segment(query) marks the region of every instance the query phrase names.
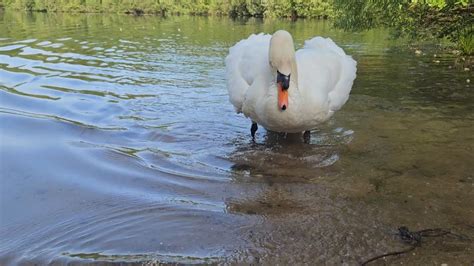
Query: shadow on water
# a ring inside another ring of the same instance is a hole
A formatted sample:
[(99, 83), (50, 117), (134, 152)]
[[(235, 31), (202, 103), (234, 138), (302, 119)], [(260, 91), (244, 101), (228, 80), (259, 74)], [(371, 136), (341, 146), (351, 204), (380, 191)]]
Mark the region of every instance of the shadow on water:
[[(93, 263), (211, 263), (356, 264), (381, 253), (404, 247), (394, 234), (400, 224), (415, 229), (444, 227), (473, 238), (474, 169), (472, 164), (474, 95), (470, 84), (465, 81), (473, 73), (452, 66), (453, 55), (438, 55), (436, 64), (429, 55), (414, 55), (404, 42), (388, 40), (386, 32), (379, 30), (362, 33), (346, 33), (332, 29), (328, 22), (300, 20), (296, 22), (267, 20), (234, 21), (226, 18), (176, 17), (169, 18), (87, 14), (27, 14), (0, 12), (0, 191), (0, 264)], [(271, 32), (280, 28), (291, 30), (298, 48), (313, 35), (330, 36), (358, 61), (358, 76), (349, 101), (332, 119), (313, 132), (309, 143), (304, 143), (300, 136), (283, 136), (258, 129), (256, 143), (251, 141), (249, 121), (234, 111), (228, 102), (225, 84), (224, 59), (231, 45), (254, 32)], [(473, 242), (437, 239), (426, 243), (416, 253), (389, 259), (388, 263), (425, 264), (439, 263), (472, 264)]]

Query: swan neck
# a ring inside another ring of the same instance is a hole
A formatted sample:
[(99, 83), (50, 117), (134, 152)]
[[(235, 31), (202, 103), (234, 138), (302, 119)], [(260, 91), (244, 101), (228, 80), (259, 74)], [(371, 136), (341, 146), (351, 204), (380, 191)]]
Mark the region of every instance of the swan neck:
[(291, 78), (290, 83), (294, 84), (294, 87), (298, 88), (298, 72), (296, 60), (295, 56), (293, 54), (293, 57), (291, 61)]

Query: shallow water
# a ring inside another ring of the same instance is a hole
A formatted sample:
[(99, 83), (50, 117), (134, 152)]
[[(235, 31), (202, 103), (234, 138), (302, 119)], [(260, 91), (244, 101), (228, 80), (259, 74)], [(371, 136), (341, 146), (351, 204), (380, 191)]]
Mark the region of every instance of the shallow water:
[[(168, 18), (109, 15), (32, 14), (0, 13), (0, 170), (0, 264), (112, 262), (132, 263), (161, 262), (197, 263), (202, 262), (356, 264), (378, 254), (406, 248), (394, 233), (399, 226), (405, 225), (414, 230), (442, 227), (474, 239), (474, 134), (474, 94), (471, 83), (473, 71), (454, 64), (456, 58), (448, 54), (434, 56), (429, 52), (417, 56), (403, 41), (390, 41), (386, 32), (346, 33), (332, 29), (328, 22), (306, 21), (234, 21), (224, 18), (173, 17)], [(330, 36), (358, 61), (358, 75), (349, 102), (328, 122), (312, 133), (311, 144), (305, 144), (299, 139), (269, 134), (259, 128), (256, 144), (250, 140), (250, 121), (234, 113), (226, 94), (223, 61), (230, 45), (254, 32), (272, 32), (280, 28), (291, 30), (298, 46), (314, 35)], [(447, 236), (423, 240), (423, 245), (410, 254), (387, 259), (387, 263), (430, 264), (473, 264), (473, 242)]]

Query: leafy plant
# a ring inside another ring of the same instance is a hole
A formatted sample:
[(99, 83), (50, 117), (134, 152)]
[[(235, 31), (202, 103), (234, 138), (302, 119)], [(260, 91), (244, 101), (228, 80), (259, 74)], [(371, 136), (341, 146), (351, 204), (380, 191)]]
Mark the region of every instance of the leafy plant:
[[(365, 30), (380, 26), (384, 26), (390, 28), (394, 37), (407, 36), (416, 39), (447, 39), (461, 47), (469, 47), (470, 40), (472, 40), (474, 17), (474, 5), (464, 0), (459, 1), (451, 0), (378, 0), (357, 0), (353, 1), (341, 0), (335, 0), (334, 3), (336, 17), (335, 26), (348, 30)], [(465, 53), (470, 49), (462, 49)]]

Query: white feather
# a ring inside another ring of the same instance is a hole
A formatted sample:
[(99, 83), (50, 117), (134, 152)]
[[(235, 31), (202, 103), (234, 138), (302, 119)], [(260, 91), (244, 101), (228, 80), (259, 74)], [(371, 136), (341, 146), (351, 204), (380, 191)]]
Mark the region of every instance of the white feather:
[(232, 103), (239, 114), (242, 110), (242, 105), (244, 101), (246, 92), (255, 80), (257, 76), (269, 71), (268, 55), (269, 45), (271, 35), (265, 34), (252, 34), (249, 38), (240, 41), (232, 47), (230, 48), (229, 55), (225, 58), (226, 68), (226, 72), (227, 86), (231, 103)]
[(289, 105), (286, 111), (279, 110), (277, 106), (277, 91), (275, 82), (269, 62), (269, 48), (271, 35), (253, 35), (230, 48), (229, 54), (226, 58), (226, 68), (227, 84), (230, 101), (234, 106), (237, 112), (242, 112), (248, 117), (272, 131), (287, 132), (299, 132), (314, 129), (319, 124), (330, 118), (334, 112), (340, 109), (348, 100), (352, 85), (356, 75), (356, 62), (349, 56), (329, 38), (316, 37), (305, 42), (304, 47), (296, 52), (297, 78), (297, 88), (294, 86), (289, 88)]

